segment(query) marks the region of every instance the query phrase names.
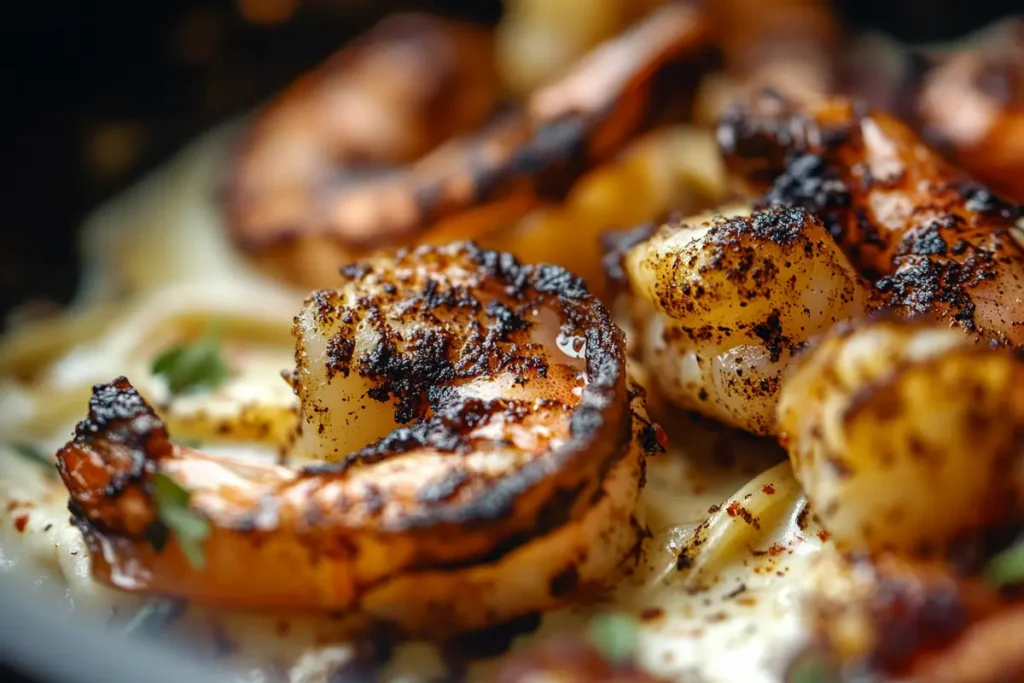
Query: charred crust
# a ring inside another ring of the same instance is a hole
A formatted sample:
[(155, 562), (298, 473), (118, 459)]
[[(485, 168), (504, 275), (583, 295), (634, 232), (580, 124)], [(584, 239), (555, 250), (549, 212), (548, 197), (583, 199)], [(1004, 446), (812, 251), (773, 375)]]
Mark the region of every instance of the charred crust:
[[(464, 243), (440, 248), (422, 247), (410, 252), (399, 252), (387, 267), (396, 273), (411, 272), (425, 264), (436, 265), (441, 273), (450, 265), (470, 274), (468, 284), (456, 285), (432, 274), (420, 285), (416, 277), (397, 283), (402, 290), (413, 286), (415, 294), (403, 311), (423, 320), (439, 309), (462, 312), (467, 320), (458, 340), (445, 325), (419, 325), (417, 331), (400, 339), (390, 330), (373, 296), (357, 302), (357, 314), (376, 328), (380, 341), (367, 355), (351, 360), (356, 370), (375, 384), (368, 398), (396, 403), (395, 420), (403, 425), (374, 443), (335, 462), (304, 468), (301, 477), (342, 476), (350, 467), (374, 464), (423, 447), (459, 456), (475, 449), (467, 434), (484, 420), (521, 421), (529, 412), (528, 407), (514, 401), (465, 399), (452, 390), (455, 383), (483, 375), (509, 369), (525, 381), (549, 372), (545, 360), (520, 338), (533, 325), (526, 313), (540, 306), (553, 307), (562, 319), (561, 333), (582, 338), (587, 379), (575, 408), (552, 403), (545, 407), (570, 411), (568, 441), (469, 495), (440, 496), (428, 505), (393, 522), (395, 532), (446, 524), (493, 524), (507, 517), (523, 496), (553, 477), (573, 481), (588, 472), (600, 479), (624, 456), (631, 438), (623, 335), (601, 303), (589, 293), (580, 278), (557, 266), (521, 264), (514, 256)], [(549, 492), (550, 497), (570, 496), (554, 506), (550, 521), (539, 519), (531, 534), (549, 530), (569, 519), (577, 496), (591, 488), (573, 485)], [(371, 262), (357, 271), (370, 290), (391, 278)], [(341, 319), (337, 305), (323, 306), (313, 300), (314, 315), (327, 315), (326, 322)]]
[[(671, 3), (615, 40), (625, 64), (597, 73), (586, 60), (566, 75), (564, 83), (549, 85), (523, 106), (487, 121), (476, 133), (453, 129), (455, 151), (376, 169), (360, 155), (358, 141), (346, 140), (342, 153), (313, 159), (316, 169), (286, 187), (303, 186), (302, 203), (290, 218), (272, 215), (286, 183), (274, 175), (262, 178), (258, 161), (262, 149), (282, 135), (278, 128), (299, 125), (280, 112), (314, 105), (333, 89), (353, 87), (337, 76), (382, 45), (423, 42), (423, 36), (396, 34), (382, 25), (341, 52), (295, 86), (263, 113), (242, 137), (221, 197), (235, 241), (246, 250), (259, 251), (310, 237), (325, 237), (345, 247), (360, 249), (400, 245), (442, 219), (485, 203), (518, 196), (529, 198), (563, 197), (573, 180), (595, 163), (609, 156), (634, 134), (653, 125), (662, 113), (685, 104), (689, 94), (687, 79), (677, 79), (679, 67), (702, 50), (709, 32), (703, 16), (684, 4)], [(428, 60), (442, 63), (438, 70), (456, 71), (447, 62), (479, 58), (458, 53), (457, 44), (441, 51), (432, 43), (447, 41), (442, 29), (427, 25), (428, 53), (456, 53), (453, 58)], [(580, 101), (578, 80), (604, 77), (612, 82), (603, 84), (610, 95), (594, 103)], [(389, 198), (399, 197), (405, 211), (394, 211)], [(329, 129), (311, 132), (328, 138), (337, 133)], [(435, 99), (451, 93), (450, 84)]]
[(657, 231), (658, 226), (654, 223), (647, 223), (628, 230), (605, 232), (601, 233), (599, 238), (603, 256), (602, 261), (605, 276), (612, 285), (618, 287), (624, 285), (627, 281), (627, 274), (624, 267), (624, 259), (630, 250), (651, 238)]
[(833, 237), (840, 239), (844, 236), (847, 211), (851, 208), (851, 197), (846, 185), (835, 170), (821, 154), (804, 153), (791, 155), (783, 170), (774, 180), (766, 193), (756, 206), (778, 206), (805, 209), (820, 218)]
[[(160, 459), (170, 456), (174, 448), (169, 440), (165, 425), (126, 378), (120, 377), (111, 382), (94, 386), (87, 417), (77, 424), (72, 441), (57, 453), (58, 470), (70, 493), (69, 508), (75, 521), (87, 536), (95, 532), (115, 531), (146, 538), (159, 536), (161, 525), (156, 519), (148, 478), (156, 471)], [(143, 510), (136, 506), (123, 507), (121, 500), (130, 493), (143, 502)]]

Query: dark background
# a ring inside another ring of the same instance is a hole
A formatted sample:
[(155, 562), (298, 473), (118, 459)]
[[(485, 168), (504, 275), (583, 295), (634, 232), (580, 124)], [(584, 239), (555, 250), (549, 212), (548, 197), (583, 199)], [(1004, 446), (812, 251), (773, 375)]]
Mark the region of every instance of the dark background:
[[(121, 189), (207, 127), (263, 99), (387, 12), (411, 7), (494, 22), (500, 14), (499, 0), (417, 2), (396, 0), (104, 0), (100, 2), (7, 0), (0, 11), (5, 124), (0, 135), (0, 222), (0, 315), (16, 303), (34, 300), (65, 302), (72, 294), (77, 278), (74, 232), (90, 208)], [(836, 3), (851, 25), (880, 28), (909, 41), (951, 38), (1020, 7), (1020, 3), (989, 0), (888, 0), (878, 2), (848, 0)]]

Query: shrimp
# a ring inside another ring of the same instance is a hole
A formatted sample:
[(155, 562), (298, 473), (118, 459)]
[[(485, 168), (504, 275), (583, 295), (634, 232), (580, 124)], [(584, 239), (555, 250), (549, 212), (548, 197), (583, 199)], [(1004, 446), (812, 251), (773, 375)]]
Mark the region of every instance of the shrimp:
[(802, 206), (818, 214), (860, 272), (873, 280), (878, 304), (905, 316), (928, 315), (983, 342), (1016, 347), (1024, 341), (1024, 330), (1018, 321), (1024, 320), (1024, 253), (1016, 225), (1021, 209), (1002, 200), (946, 162), (900, 121), (880, 112), (864, 111), (853, 103), (837, 99), (801, 112), (776, 95), (766, 95), (747, 107), (736, 108), (724, 117), (717, 134), (732, 169), (741, 173), (755, 189), (768, 189), (763, 201), (769, 205)]
[(813, 336), (824, 332), (838, 321), (865, 314), (867, 299), (865, 288), (819, 220), (802, 209), (769, 209), (758, 212), (670, 223), (629, 249), (623, 262), (640, 317), (641, 356), (658, 390), (679, 405), (757, 434), (774, 433), (774, 412), (785, 370), (794, 354)]
[[(512, 256), (460, 244), (377, 258), (345, 268), (342, 288), (313, 293), (295, 320), (296, 368), (288, 375), (301, 403), (301, 431), (293, 457), (317, 461), (293, 468), (217, 458), (173, 442), (163, 422), (125, 378), (95, 388), (87, 417), (58, 456), (59, 470), (70, 493), (74, 518), (92, 549), (94, 576), (113, 587), (236, 607), (334, 610), (431, 636), (490, 625), (565, 601), (569, 595), (602, 586), (637, 546), (641, 527), (634, 515), (647, 451), (659, 448), (654, 426), (645, 416), (642, 390), (627, 383), (623, 335), (578, 278), (555, 266), (521, 266)], [(152, 487), (156, 475), (167, 476), (190, 493), (190, 510), (209, 521), (205, 568), (191, 567), (173, 533), (159, 552), (153, 541), (166, 535)]]
[(913, 98), (914, 121), (942, 149), (948, 150), (955, 160), (974, 175), (1017, 202), (1024, 202), (1024, 19), (1018, 17), (1002, 21), (996, 36), (988, 36), (982, 45), (940, 56), (924, 77)]
[(1019, 436), (1024, 425), (1024, 365), (1006, 353), (974, 345), (969, 338), (953, 330), (895, 319), (840, 325), (797, 365), (783, 388), (778, 405), (778, 427), (788, 447), (795, 474), (837, 547), (849, 550), (874, 551), (891, 550), (918, 555), (934, 553), (959, 536), (999, 520), (1018, 504), (1024, 472)]
[(705, 76), (698, 92), (696, 107), (698, 120), (712, 125), (732, 102), (765, 88), (770, 88), (800, 102), (812, 103), (826, 97), (835, 90), (839, 80), (839, 61), (836, 46), (841, 43), (838, 24), (827, 2), (820, 0), (718, 0), (707, 5), (717, 42), (723, 52), (724, 70)]
[[(1005, 597), (981, 572), (988, 560), (1018, 538), (1024, 516), (1024, 365), (1005, 350), (979, 346), (959, 332), (931, 323), (894, 318), (864, 319), (836, 327), (797, 363), (782, 391), (778, 407), (780, 438), (787, 446), (794, 473), (831, 540), (831, 549), (821, 560), (809, 607), (816, 628), (843, 663), (912, 674), (914, 680), (993, 681), (995, 671), (1021, 670), (1022, 660), (992, 626), (1019, 623), (1021, 604)], [(966, 675), (966, 665), (982, 652), (999, 659), (1002, 666), (979, 667)]]
[[(396, 50), (405, 38), (384, 33), (349, 48), (327, 66), (325, 75), (314, 74), (264, 113), (253, 126), (232, 169), (223, 205), (234, 240), (260, 263), (290, 281), (318, 287), (332, 276), (335, 264), (361, 257), (378, 248), (409, 246), (442, 234), (443, 240), (477, 238), (487, 232), (512, 225), (546, 197), (561, 197), (575, 177), (619, 150), (633, 135), (674, 112), (671, 104), (689, 93), (671, 78), (679, 64), (697, 54), (707, 43), (707, 28), (702, 13), (685, 2), (667, 4), (622, 35), (596, 48), (560, 79), (535, 91), (522, 106), (493, 119), (478, 132), (454, 135), (422, 156), (371, 155), (367, 165), (360, 136), (349, 138), (350, 126), (328, 131), (327, 122), (307, 123), (312, 113), (338, 100), (366, 98), (363, 87), (375, 93), (380, 76), (374, 50)], [(365, 80), (345, 74), (352, 69), (370, 73)], [(335, 134), (340, 138), (337, 145), (323, 144)], [(413, 73), (431, 64), (423, 59)], [(340, 75), (327, 78), (333, 69), (341, 69)], [(345, 121), (332, 116), (331, 126)], [(467, 58), (480, 59), (473, 50)]]

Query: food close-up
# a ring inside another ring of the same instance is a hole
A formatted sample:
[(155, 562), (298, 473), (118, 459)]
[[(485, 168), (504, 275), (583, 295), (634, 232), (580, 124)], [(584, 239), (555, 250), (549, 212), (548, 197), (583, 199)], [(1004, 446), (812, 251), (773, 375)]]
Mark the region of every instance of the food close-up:
[[(1010, 12), (939, 42), (900, 41), (862, 27), (825, 0), (504, 0), (491, 19), (384, 4), (362, 31), (260, 102), (222, 120), (119, 189), (80, 223), (74, 297), (56, 306), (20, 301), (0, 338), (0, 571), (26, 591), (56, 591), (67, 615), (115, 636), (170, 644), (236, 682), (407, 681), (747, 683), (1024, 682), (1024, 200), (1024, 14)], [(283, 23), (305, 3), (249, 1), (238, 10), (250, 23)]]

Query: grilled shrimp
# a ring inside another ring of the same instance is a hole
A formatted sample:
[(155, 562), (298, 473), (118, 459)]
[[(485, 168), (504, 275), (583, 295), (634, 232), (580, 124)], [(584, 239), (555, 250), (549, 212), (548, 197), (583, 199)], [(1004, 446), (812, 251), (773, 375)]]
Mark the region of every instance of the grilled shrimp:
[[(319, 461), (296, 468), (231, 461), (173, 443), (162, 421), (124, 378), (95, 388), (88, 416), (58, 455), (59, 469), (71, 496), (71, 509), (92, 550), (94, 575), (113, 587), (239, 607), (338, 610), (394, 624), (406, 632), (432, 635), (484, 626), (559, 603), (579, 589), (599, 586), (637, 547), (639, 526), (632, 514), (644, 473), (645, 446), (658, 447), (643, 408), (643, 390), (627, 386), (623, 336), (578, 278), (555, 266), (525, 267), (508, 255), (459, 244), (444, 248), (426, 248), (345, 268), (342, 288), (313, 293), (295, 320), (296, 367), (289, 377), (301, 402), (301, 432), (295, 456)], [(153, 488), (156, 476), (168, 477), (189, 492), (189, 509), (209, 522), (205, 568), (191, 567), (175, 534), (168, 536)]]
[(1006, 353), (978, 346), (954, 330), (897, 320), (841, 325), (799, 363), (782, 390), (778, 408), (779, 430), (787, 443), (794, 470), (822, 522), (840, 548), (872, 551), (891, 550), (916, 554), (939, 549), (950, 540), (1003, 518), (1017, 503), (1024, 472), (1019, 436), (1024, 425), (1024, 366)]
[(883, 306), (905, 316), (928, 315), (985, 342), (1017, 346), (1024, 342), (1024, 330), (1017, 321), (1024, 320), (1024, 254), (1015, 225), (1021, 210), (998, 198), (946, 162), (899, 120), (879, 112), (867, 112), (844, 100), (834, 100), (801, 112), (777, 96), (767, 94), (749, 107), (735, 109), (723, 119), (717, 134), (732, 168), (741, 172), (755, 188), (767, 188), (765, 203), (789, 206), (802, 206), (818, 214), (861, 273), (874, 280), (876, 297)]
[(784, 372), (792, 357), (813, 335), (821, 334), (838, 321), (865, 314), (866, 290), (819, 220), (801, 209), (768, 209), (751, 214), (669, 223), (628, 251), (624, 261), (637, 309), (643, 312), (637, 326), (642, 330), (641, 355), (658, 389), (677, 404), (755, 433), (773, 433), (775, 405)]
[[(1006, 597), (982, 572), (989, 559), (1020, 538), (1024, 512), (1024, 365), (1005, 350), (976, 345), (962, 333), (930, 323), (886, 318), (839, 325), (799, 362), (784, 386), (778, 408), (780, 439), (787, 444), (794, 472), (832, 542), (832, 551), (823, 555), (811, 593), (810, 611), (815, 627), (842, 661), (905, 673), (915, 680), (962, 682), (1007, 680), (995, 674), (1020, 671), (1024, 661), (999, 633), (999, 628), (1020, 622), (1020, 603)], [(971, 667), (990, 656), (998, 661)]]
[(701, 83), (696, 106), (697, 118), (712, 124), (732, 102), (768, 88), (801, 102), (811, 103), (827, 97), (838, 84), (839, 61), (836, 46), (840, 44), (840, 30), (828, 4), (823, 0), (717, 0), (706, 5), (724, 60), (723, 71), (706, 76)]
[(1003, 21), (996, 36), (987, 36), (983, 45), (942, 55), (925, 76), (917, 93), (913, 95), (913, 118), (942, 149), (948, 150), (954, 159), (971, 173), (1017, 202), (1024, 202), (1024, 19), (1018, 17)]
[[(630, 137), (673, 109), (669, 105), (689, 93), (676, 82), (663, 83), (680, 63), (706, 46), (707, 24), (696, 8), (682, 2), (660, 8), (622, 35), (596, 48), (560, 79), (535, 91), (521, 107), (496, 118), (475, 133), (453, 137), (423, 156), (369, 158), (345, 125), (334, 132), (325, 129), (342, 121), (337, 116), (308, 125), (309, 113), (339, 100), (363, 100), (365, 86), (375, 93), (380, 76), (374, 51), (402, 48), (404, 36), (376, 35), (349, 48), (325, 67), (326, 74), (314, 74), (264, 113), (250, 131), (233, 168), (225, 201), (227, 218), (236, 241), (262, 263), (291, 281), (318, 286), (329, 279), (336, 263), (349, 261), (380, 247), (406, 246), (431, 240), (431, 233), (445, 240), (475, 238), (487, 232), (512, 225), (545, 196), (561, 196), (576, 176), (617, 151)], [(370, 73), (365, 81), (346, 75), (352, 64)], [(338, 135), (340, 143), (332, 146), (322, 143)], [(333, 69), (341, 69), (340, 75), (328, 78)], [(279, 158), (296, 160), (284, 166)]]

